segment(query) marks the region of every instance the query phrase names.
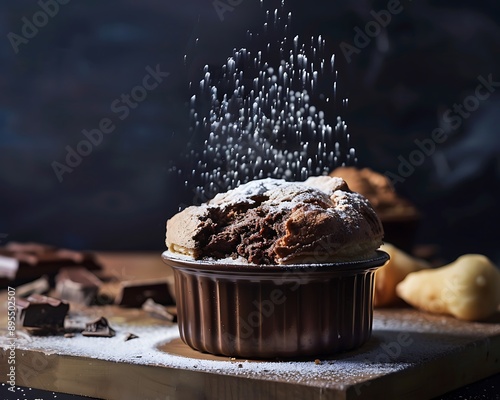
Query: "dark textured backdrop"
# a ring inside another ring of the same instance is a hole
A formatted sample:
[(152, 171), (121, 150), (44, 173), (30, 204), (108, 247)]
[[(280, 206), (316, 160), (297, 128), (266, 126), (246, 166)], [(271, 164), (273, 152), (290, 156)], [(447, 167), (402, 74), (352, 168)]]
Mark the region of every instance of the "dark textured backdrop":
[[(167, 173), (172, 164), (178, 164), (189, 140), (187, 103), (189, 98), (188, 82), (201, 80), (203, 64), (222, 65), (234, 48), (245, 46), (246, 29), (259, 30), (263, 22), (263, 10), (257, 0), (185, 1), (133, 0), (83, 1), (40, 2), (20, 0), (0, 4), (0, 240), (33, 240), (78, 248), (143, 250), (163, 250), (164, 221), (177, 211), (179, 204), (192, 202), (193, 194)], [(293, 16), (293, 32), (302, 35), (322, 35), (337, 54), (340, 92), (349, 97), (349, 107), (344, 113), (361, 166), (397, 173), (403, 158), (407, 160), (416, 148), (415, 140), (431, 139), (433, 130), (441, 127), (448, 136), (403, 182), (396, 183), (397, 190), (417, 204), (424, 216), (417, 242), (438, 244), (444, 257), (450, 260), (465, 252), (482, 252), (500, 263), (500, 248), (498, 244), (500, 159), (500, 90), (493, 83), (489, 97), (475, 104), (473, 98), (480, 77), (500, 82), (500, 7), (498, 1), (401, 1), (389, 24), (347, 58), (342, 54), (341, 43), (354, 45), (355, 29), (365, 30), (375, 18), (373, 12), (388, 9), (388, 1), (287, 1)], [(74, 149), (84, 137), (82, 130), (90, 131), (106, 123), (115, 127), (72, 170), (56, 177), (52, 162), (65, 163), (68, 145)], [(145, 93), (136, 88), (151, 71), (148, 67), (168, 73), (154, 89), (153, 80), (145, 82), (152, 88)], [(125, 107), (121, 96), (134, 90), (137, 96), (146, 93), (144, 101)], [(463, 106), (465, 100), (474, 111), (461, 114), (453, 105)], [(449, 108), (456, 120), (442, 118)], [(215, 7), (227, 7), (221, 18)], [(33, 19), (40, 27), (29, 30)], [(50, 15), (41, 9), (47, 3)], [(264, 0), (264, 5), (274, 6), (273, 2)]]

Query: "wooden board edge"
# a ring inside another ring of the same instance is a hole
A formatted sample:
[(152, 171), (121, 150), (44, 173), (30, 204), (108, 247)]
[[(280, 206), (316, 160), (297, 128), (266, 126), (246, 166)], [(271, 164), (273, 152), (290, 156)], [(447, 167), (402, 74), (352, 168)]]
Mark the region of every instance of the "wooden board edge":
[[(16, 349), (16, 385), (83, 396), (89, 396), (109, 400), (135, 400), (139, 398), (144, 400), (209, 399), (219, 400), (226, 399), (281, 399), (346, 400), (345, 392), (337, 389), (298, 384), (294, 382), (274, 381), (246, 377), (172, 368), (164, 366), (142, 365), (55, 354), (47, 354), (37, 350), (24, 350)], [(6, 354), (3, 348), (0, 352), (0, 375), (4, 381), (7, 371)]]
[[(347, 391), (347, 400), (403, 399), (408, 400), (415, 400), (430, 399), (496, 374), (500, 372), (500, 334), (464, 345), (460, 350), (432, 360), (430, 364), (419, 364), (402, 371), (387, 375), (349, 387)], [(397, 373), (397, 379), (393, 378)]]

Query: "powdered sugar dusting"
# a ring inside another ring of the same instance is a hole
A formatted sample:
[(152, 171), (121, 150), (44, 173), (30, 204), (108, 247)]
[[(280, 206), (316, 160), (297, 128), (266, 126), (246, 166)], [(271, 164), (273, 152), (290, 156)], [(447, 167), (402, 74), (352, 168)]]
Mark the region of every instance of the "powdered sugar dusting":
[[(313, 360), (303, 361), (256, 361), (240, 359), (232, 362), (228, 356), (227, 361), (221, 361), (198, 359), (171, 354), (158, 349), (165, 343), (179, 337), (177, 326), (165, 327), (146, 327), (124, 325), (115, 327), (117, 334), (114, 338), (90, 338), (78, 335), (70, 339), (59, 336), (37, 337), (30, 338), (24, 337), (17, 340), (17, 349), (32, 350), (39, 350), (46, 354), (61, 354), (79, 357), (86, 357), (109, 361), (145, 365), (149, 365), (230, 375), (242, 375), (246, 377), (273, 380), (284, 380), (316, 386), (334, 387), (343, 384), (353, 384), (362, 378), (379, 376), (397, 371), (410, 366), (406, 363), (382, 364), (371, 364), (360, 355), (345, 359), (336, 359), (324, 360), (318, 366)], [(139, 338), (128, 341), (123, 341), (127, 332), (133, 332)]]
[(220, 193), (207, 203), (210, 206), (219, 206), (230, 205), (240, 203), (253, 203), (255, 198), (261, 196), (268, 197), (268, 205), (278, 205), (284, 202), (291, 202), (295, 203), (320, 198), (326, 201), (330, 200), (327, 192), (320, 187), (314, 187), (304, 182), (288, 182), (282, 179), (265, 178), (267, 179), (260, 179), (248, 182), (224, 193)]
[(251, 181), (245, 184), (240, 185), (234, 189), (230, 190), (226, 192), (217, 194), (213, 199), (208, 202), (208, 204), (220, 204), (229, 203), (229, 204), (245, 202), (252, 202), (252, 197), (261, 195), (275, 188), (286, 184), (285, 180), (279, 179), (265, 178), (267, 179), (260, 179)]
[(347, 100), (337, 97), (337, 72), (334, 55), (327, 52), (325, 41), (321, 36), (308, 38), (294, 34), (290, 13), (282, 0), (280, 7), (266, 10), (263, 29), (256, 32), (247, 31), (247, 45), (238, 50), (234, 48), (224, 65), (216, 69), (206, 64), (199, 83), (189, 83), (193, 90), (190, 102), (191, 131), (193, 137), (206, 139), (202, 148), (192, 142), (187, 157), (193, 167), (192, 171), (173, 168), (180, 176), (184, 176), (186, 188), (196, 184), (197, 198), (205, 199), (249, 181), (267, 177), (284, 178), (289, 181), (303, 180), (312, 175), (326, 174), (335, 166), (356, 164), (355, 148), (351, 147), (346, 123), (337, 112), (337, 107), (347, 107)]

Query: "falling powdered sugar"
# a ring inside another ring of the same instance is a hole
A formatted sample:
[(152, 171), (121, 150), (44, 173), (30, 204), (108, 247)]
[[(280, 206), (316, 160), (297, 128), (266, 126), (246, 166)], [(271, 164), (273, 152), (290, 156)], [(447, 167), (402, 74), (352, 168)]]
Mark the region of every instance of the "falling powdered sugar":
[[(269, 177), (285, 179), (289, 181), (302, 181), (313, 175), (326, 174), (337, 166), (357, 163), (355, 149), (351, 147), (347, 125), (337, 113), (340, 105), (337, 99), (337, 73), (334, 55), (328, 54), (325, 41), (321, 35), (307, 38), (292, 34), (291, 22), (291, 12), (287, 12), (283, 0), (279, 8), (265, 10), (265, 20), (262, 31), (257, 33), (247, 32), (248, 46), (238, 50), (234, 48), (231, 55), (220, 69), (207, 65), (203, 68), (202, 77), (198, 84), (190, 84), (195, 91), (190, 100), (191, 136), (205, 139), (201, 148), (191, 141), (187, 157), (190, 163), (195, 163), (191, 173), (180, 168), (173, 169), (180, 175), (184, 175), (186, 187), (193, 187), (201, 204), (219, 193), (238, 186), (251, 180)], [(342, 99), (342, 107), (347, 106), (347, 99)], [(337, 121), (331, 126), (330, 120)]]

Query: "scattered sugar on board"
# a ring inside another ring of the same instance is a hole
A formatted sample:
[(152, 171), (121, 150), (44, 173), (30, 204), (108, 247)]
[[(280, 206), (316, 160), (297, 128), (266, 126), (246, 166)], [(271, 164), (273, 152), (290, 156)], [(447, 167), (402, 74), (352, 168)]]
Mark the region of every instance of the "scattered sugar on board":
[[(77, 335), (69, 340), (61, 336), (33, 337), (19, 335), (15, 343), (18, 350), (38, 350), (47, 354), (62, 354), (118, 362), (159, 366), (245, 377), (282, 381), (288, 381), (323, 387), (334, 387), (339, 388), (362, 382), (368, 379), (407, 369), (450, 352), (460, 353), (474, 348), (483, 339), (488, 340), (489, 335), (500, 334), (500, 324), (464, 323), (449, 317), (427, 315), (410, 309), (388, 310), (375, 310), (372, 338), (360, 349), (330, 357), (320, 358), (321, 364), (315, 364), (316, 356), (307, 361), (252, 361), (240, 359), (214, 360), (203, 360), (171, 354), (161, 350), (161, 346), (179, 337), (177, 326), (151, 327), (118, 324), (114, 327), (118, 335), (112, 338), (90, 338)], [(123, 341), (128, 332), (132, 332), (139, 337), (130, 341)], [(398, 342), (398, 337), (401, 344), (397, 350), (393, 347), (393, 355), (386, 349)], [(10, 345), (6, 339), (0, 337), (0, 348)], [(401, 343), (401, 334), (406, 335)]]
[[(408, 367), (409, 363), (371, 364), (366, 362), (363, 354), (345, 359), (335, 359), (325, 360), (319, 365), (315, 364), (313, 357), (310, 361), (251, 361), (239, 359), (235, 362), (228, 357), (227, 361), (203, 360), (169, 354), (159, 349), (162, 344), (179, 337), (177, 326), (167, 327), (146, 327), (122, 325), (114, 327), (118, 335), (112, 338), (90, 338), (79, 335), (69, 339), (58, 336), (36, 337), (22, 337), (17, 340), (17, 348), (21, 350), (25, 349), (41, 351), (48, 355), (62, 353), (66, 355), (85, 357), (103, 360), (136, 364), (161, 366), (231, 375), (243, 375), (247, 377), (256, 377), (272, 380), (287, 380), (323, 386), (338, 386), (341, 379), (342, 384), (355, 383), (362, 378), (379, 376)], [(130, 341), (123, 341), (127, 332), (132, 332), (139, 337)]]

